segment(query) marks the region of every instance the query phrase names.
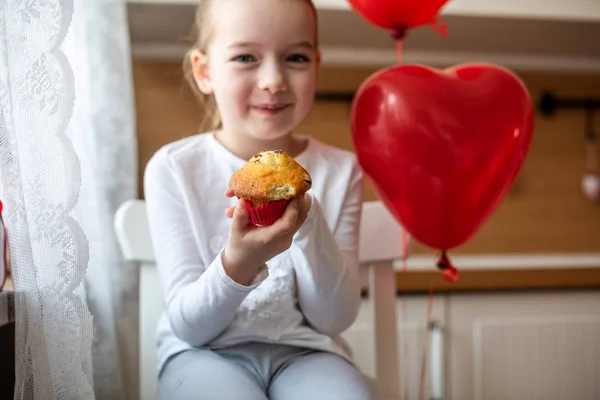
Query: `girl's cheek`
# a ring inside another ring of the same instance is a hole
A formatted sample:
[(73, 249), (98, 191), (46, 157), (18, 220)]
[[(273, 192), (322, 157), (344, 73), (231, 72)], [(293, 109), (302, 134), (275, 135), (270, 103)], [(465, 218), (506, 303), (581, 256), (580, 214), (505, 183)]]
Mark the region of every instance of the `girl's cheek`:
[(314, 76), (309, 72), (307, 71), (301, 75), (296, 77), (296, 83), (299, 87), (301, 91), (304, 95), (312, 95), (316, 89), (316, 80)]
[(248, 71), (240, 71), (232, 70), (228, 75), (224, 81), (224, 85), (226, 85), (230, 90), (239, 91), (245, 86), (251, 85), (251, 77)]

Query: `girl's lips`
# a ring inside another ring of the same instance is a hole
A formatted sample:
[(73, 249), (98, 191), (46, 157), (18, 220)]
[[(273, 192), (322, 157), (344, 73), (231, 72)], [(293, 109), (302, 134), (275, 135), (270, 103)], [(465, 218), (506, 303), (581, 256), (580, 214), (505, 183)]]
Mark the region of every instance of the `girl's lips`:
[(288, 108), (291, 104), (264, 104), (260, 105), (254, 106), (252, 108), (260, 113), (268, 115), (274, 115), (279, 113), (283, 111)]

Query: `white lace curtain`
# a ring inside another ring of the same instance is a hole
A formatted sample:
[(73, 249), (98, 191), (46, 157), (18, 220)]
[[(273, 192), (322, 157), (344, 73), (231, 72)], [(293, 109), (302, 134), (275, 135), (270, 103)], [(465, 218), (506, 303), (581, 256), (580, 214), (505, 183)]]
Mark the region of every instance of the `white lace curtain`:
[(124, 0), (0, 0), (0, 176), (5, 219), (9, 234), (13, 278), (16, 297), (16, 399), (115, 399), (136, 398), (137, 378), (137, 279), (135, 270), (124, 265), (112, 228), (113, 214), (121, 203), (137, 194), (137, 163), (129, 43)]

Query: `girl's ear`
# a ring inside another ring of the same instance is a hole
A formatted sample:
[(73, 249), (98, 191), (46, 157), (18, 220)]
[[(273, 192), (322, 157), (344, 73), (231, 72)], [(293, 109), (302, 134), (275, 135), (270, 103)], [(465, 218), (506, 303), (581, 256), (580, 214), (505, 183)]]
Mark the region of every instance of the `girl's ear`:
[(208, 95), (213, 94), (212, 81), (208, 72), (208, 63), (207, 56), (203, 53), (198, 50), (193, 50), (189, 55), (192, 67), (194, 79), (200, 91), (204, 94)]

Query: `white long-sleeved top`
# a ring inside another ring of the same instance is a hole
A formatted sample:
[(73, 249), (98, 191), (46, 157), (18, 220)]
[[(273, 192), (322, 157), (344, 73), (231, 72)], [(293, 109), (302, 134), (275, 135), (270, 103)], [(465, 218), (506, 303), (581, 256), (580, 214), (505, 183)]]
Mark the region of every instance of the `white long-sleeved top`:
[(191, 347), (219, 348), (250, 341), (277, 343), (300, 346), (334, 352), (352, 361), (351, 350), (339, 335), (355, 321), (359, 306), (358, 234), (362, 202), (362, 172), (353, 153), (332, 147), (307, 136), (308, 146), (296, 159), (312, 175), (313, 185), (309, 192), (313, 201), (306, 220), (295, 235), (291, 248), (267, 262), (267, 268), (248, 286), (238, 284), (227, 275), (221, 262), (221, 253), (227, 242), (231, 221), (223, 214), (226, 208), (237, 202), (224, 196), (230, 176), (246, 162), (223, 147), (210, 132), (175, 141), (160, 148), (148, 162), (144, 177), (144, 189), (151, 236), (165, 301), (165, 310), (159, 322), (157, 334), (158, 372), (170, 356)]

